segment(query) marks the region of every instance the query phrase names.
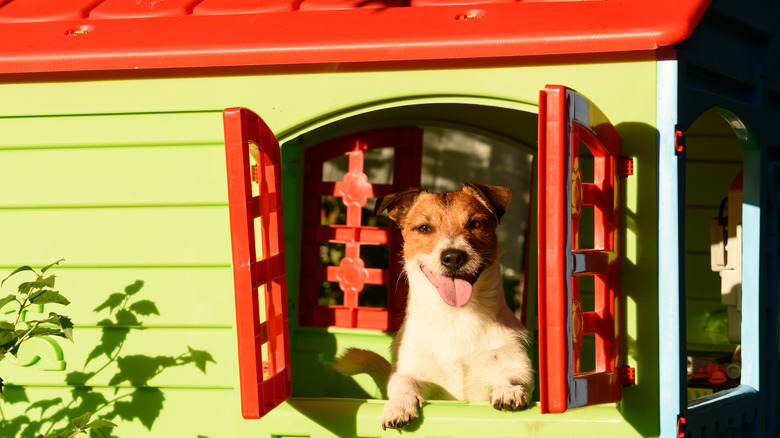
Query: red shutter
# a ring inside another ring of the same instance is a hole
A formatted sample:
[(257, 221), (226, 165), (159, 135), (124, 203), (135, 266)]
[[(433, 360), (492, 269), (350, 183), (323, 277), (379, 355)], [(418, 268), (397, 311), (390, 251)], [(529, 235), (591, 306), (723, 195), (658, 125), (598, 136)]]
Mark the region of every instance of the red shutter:
[(281, 201), (281, 180), (279, 144), (268, 126), (255, 114), (247, 109), (231, 108), (223, 112), (228, 179), (229, 205), (233, 263), (242, 415), (246, 418), (259, 418), (289, 397), (291, 392), (290, 362)]
[[(594, 104), (574, 91), (561, 86), (548, 86), (540, 93), (539, 124), (538, 234), (539, 238), (539, 331), (541, 412), (562, 412), (571, 407), (619, 401), (622, 396), (617, 366), (621, 359), (619, 307), (620, 279), (618, 162), (620, 153), (620, 138), (613, 125)], [(594, 248), (581, 248), (579, 244), (580, 218), (583, 205), (594, 205)], [(584, 334), (595, 334), (595, 371), (584, 373), (579, 369), (579, 356)], [(580, 276), (591, 275), (595, 277), (595, 308), (585, 312), (579, 297)], [(594, 181), (586, 182), (579, 167), (580, 143), (587, 146), (594, 159)]]
[[(326, 327), (330, 326), (386, 330), (397, 330), (402, 322), (407, 293), (405, 281), (399, 281), (401, 273), (401, 236), (394, 227), (378, 227), (366, 226), (361, 223), (362, 210), (369, 199), (381, 197), (408, 187), (420, 185), (423, 129), (415, 127), (398, 127), (365, 131), (340, 137), (311, 147), (306, 151), (303, 214), (300, 307), (300, 320), (303, 325)], [(374, 184), (369, 181), (364, 169), (364, 151), (381, 148), (394, 148), (392, 184)], [(346, 225), (321, 225), (322, 196), (332, 196), (340, 199), (346, 208)], [(360, 255), (361, 247), (366, 245), (384, 245), (389, 247), (389, 264), (386, 268), (366, 267)], [(359, 306), (359, 295), (366, 285), (386, 285), (388, 297), (386, 308)], [(323, 182), (323, 163), (340, 156), (348, 156), (348, 170), (340, 182)], [(338, 266), (321, 266), (319, 252), (321, 242), (344, 244), (345, 254)], [(324, 281), (338, 284), (344, 296), (343, 302), (336, 305), (326, 305), (318, 303), (320, 284)]]

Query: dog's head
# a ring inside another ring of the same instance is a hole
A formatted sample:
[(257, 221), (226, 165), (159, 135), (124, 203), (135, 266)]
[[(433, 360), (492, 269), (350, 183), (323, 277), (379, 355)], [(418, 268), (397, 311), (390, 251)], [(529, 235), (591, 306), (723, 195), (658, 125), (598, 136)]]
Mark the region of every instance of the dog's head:
[(404, 240), (403, 254), (407, 269), (418, 267), (447, 304), (456, 307), (465, 305), (471, 297), (473, 286), (485, 268), (491, 265), (498, 256), (496, 228), (510, 201), (512, 193), (510, 188), (482, 185), (467, 181), (459, 191), (435, 194), (419, 188), (410, 188), (378, 200), (374, 211), (377, 215), (387, 208), (389, 216), (401, 230)]

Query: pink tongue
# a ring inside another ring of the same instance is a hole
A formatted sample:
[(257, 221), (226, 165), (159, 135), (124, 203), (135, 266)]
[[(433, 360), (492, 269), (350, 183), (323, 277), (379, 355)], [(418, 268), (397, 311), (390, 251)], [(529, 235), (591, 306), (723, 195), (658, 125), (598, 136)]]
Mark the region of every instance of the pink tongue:
[(436, 276), (426, 269), (422, 269), (425, 275), (437, 289), (440, 296), (449, 306), (458, 307), (465, 305), (470, 299), (472, 292), (472, 284), (463, 278), (451, 276)]
[(472, 292), (472, 284), (464, 279), (456, 277), (441, 276), (439, 279), (440, 281), (437, 290), (443, 300), (448, 304), (455, 307), (459, 307), (465, 305), (470, 299)]

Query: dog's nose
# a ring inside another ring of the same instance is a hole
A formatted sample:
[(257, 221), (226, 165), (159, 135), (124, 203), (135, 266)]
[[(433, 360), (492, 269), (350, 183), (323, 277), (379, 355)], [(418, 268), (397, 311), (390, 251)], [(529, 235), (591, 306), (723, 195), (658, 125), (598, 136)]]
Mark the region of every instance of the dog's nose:
[(443, 266), (452, 272), (456, 271), (466, 263), (467, 259), (467, 255), (464, 251), (455, 249), (450, 249), (442, 252), (441, 257), (441, 262)]

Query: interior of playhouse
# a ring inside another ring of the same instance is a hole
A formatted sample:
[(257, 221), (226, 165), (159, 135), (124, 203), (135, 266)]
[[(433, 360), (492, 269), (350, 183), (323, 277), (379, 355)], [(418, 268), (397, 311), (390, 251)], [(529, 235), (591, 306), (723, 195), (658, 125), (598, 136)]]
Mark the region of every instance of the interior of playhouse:
[[(536, 257), (536, 172), (534, 166), (537, 147), (538, 116), (534, 113), (475, 105), (439, 104), (396, 108), (350, 118), (305, 134), (281, 145), (285, 200), (304, 206), (298, 209), (285, 207), (285, 242), (288, 262), (299, 259), (301, 263), (287, 263), (293, 397), (381, 398), (381, 393), (369, 376), (342, 377), (330, 368), (338, 356), (351, 347), (370, 349), (389, 359), (391, 340), (403, 317), (405, 287), (400, 271), (400, 240), (386, 214), (373, 217), (374, 198), (410, 186), (422, 186), (431, 191), (459, 190), (463, 181), (510, 187), (514, 191), (511, 204), (498, 230), (502, 254), (500, 258), (507, 304), (532, 333), (533, 344), (529, 350), (535, 365), (538, 360), (537, 344)], [(583, 373), (595, 369), (595, 335), (584, 335), (577, 369)], [(580, 246), (592, 245), (593, 207), (582, 207)], [(593, 309), (593, 276), (582, 276), (580, 283), (580, 298), (584, 310)], [(593, 178), (593, 158), (588, 148), (580, 144), (580, 165), (586, 181)], [(366, 187), (362, 196), (347, 193), (346, 187), (357, 179)], [(350, 268), (356, 266), (370, 272), (365, 279), (350, 278)], [(539, 401), (538, 384), (533, 399)]]
[(713, 109), (701, 115), (688, 130), (685, 154), (685, 284), (688, 368), (688, 402), (722, 390), (738, 386), (740, 382), (741, 364), (740, 344), (741, 340), (742, 226), (742, 196), (743, 148), (729, 123)]

